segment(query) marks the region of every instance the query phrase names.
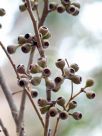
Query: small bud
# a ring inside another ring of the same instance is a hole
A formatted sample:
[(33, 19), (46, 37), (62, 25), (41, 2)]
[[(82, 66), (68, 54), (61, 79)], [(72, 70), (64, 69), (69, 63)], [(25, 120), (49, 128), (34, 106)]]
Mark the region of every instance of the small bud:
[(19, 35), (18, 38), (18, 44), (22, 44), (26, 43), (26, 39), (25, 38), (23, 35)]
[(38, 95), (38, 90), (34, 89), (32, 91), (31, 89), (31, 94), (32, 98), (36, 98)]
[(44, 106), (48, 105), (48, 103), (46, 99), (44, 99), (40, 98), (39, 100), (38, 98), (38, 104), (40, 107), (44, 107)]
[(64, 120), (68, 118), (68, 113), (65, 111), (61, 111), (59, 114), (60, 119)]
[(62, 70), (63, 69), (65, 65), (65, 61), (62, 59), (58, 59), (55, 64), (56, 64), (56, 67), (60, 68)]
[(40, 108), (41, 114), (44, 114), (49, 111), (49, 110), (51, 106), (49, 105), (44, 106), (46, 107), (42, 107)]
[(76, 2), (74, 2), (70, 4), (73, 5), (78, 8), (80, 9), (80, 3)]
[(37, 62), (39, 66), (43, 68), (46, 67), (47, 59), (42, 57), (38, 58), (38, 61)]
[(20, 5), (19, 4), (19, 9), (22, 13), (23, 12), (27, 9), (25, 3)]
[(64, 74), (65, 78), (69, 79), (73, 74), (74, 76), (75, 70), (73, 68), (69, 67), (70, 68), (64, 68), (63, 72), (64, 70)]
[(62, 76), (59, 76), (54, 79), (55, 84), (60, 85), (63, 83), (64, 79)]
[(94, 80), (92, 79), (87, 79), (85, 87), (90, 87), (94, 85)]
[(22, 79), (18, 80), (18, 85), (21, 87), (27, 86), (29, 82), (30, 81), (26, 78), (20, 78)]
[(31, 49), (31, 44), (30, 43), (26, 43), (22, 45), (21, 48), (22, 52), (25, 53), (29, 53)]
[(65, 103), (65, 99), (62, 97), (58, 97), (57, 100), (57, 104), (63, 107), (64, 107)]
[(86, 97), (89, 99), (94, 99), (95, 97), (95, 93), (92, 91), (88, 92), (86, 92)]
[(49, 110), (49, 114), (51, 117), (55, 117), (57, 115), (58, 111), (56, 107), (51, 107)]
[(35, 86), (39, 85), (41, 81), (41, 77), (35, 76), (37, 77), (33, 77), (31, 80), (31, 84)]
[(43, 39), (43, 41), (42, 45), (44, 49), (48, 48), (49, 46), (49, 41), (47, 39)]
[(47, 34), (48, 32), (48, 28), (44, 26), (41, 26), (39, 29), (39, 34), (40, 32), (43, 36)]
[(69, 104), (69, 109), (73, 109), (77, 107), (77, 102), (75, 101), (71, 101)]
[(65, 11), (65, 7), (64, 6), (60, 4), (60, 5), (57, 6), (57, 12), (59, 13), (63, 13)]
[(51, 91), (58, 92), (60, 90), (61, 86), (57, 84), (55, 84), (54, 89)]
[(6, 13), (6, 11), (2, 8), (0, 8), (0, 16), (4, 16)]
[(75, 63), (74, 63), (69, 66), (75, 70), (76, 73), (79, 69), (79, 66)]
[(52, 11), (56, 10), (57, 6), (58, 5), (54, 2), (49, 2), (49, 10)]
[(46, 68), (43, 69), (42, 74), (43, 77), (48, 77), (52, 74), (51, 73), (50, 69), (46, 67)]
[(51, 89), (49, 90), (54, 89), (55, 84), (54, 83), (50, 78), (47, 78), (46, 81), (46, 85), (47, 89)]
[(9, 54), (14, 54), (16, 51), (18, 47), (18, 46), (13, 45), (9, 45), (8, 47), (7, 45), (7, 50)]
[(25, 74), (26, 72), (25, 73), (25, 68), (23, 64), (21, 64), (17, 66), (17, 72), (21, 74)]
[(30, 67), (30, 71), (32, 74), (37, 73), (43, 72), (42, 71), (42, 69), (39, 65), (35, 64), (31, 64)]
[(72, 115), (75, 120), (80, 120), (82, 118), (82, 114), (78, 112), (74, 112)]
[(71, 75), (69, 79), (74, 83), (76, 84), (80, 84), (82, 81), (82, 77), (81, 77), (77, 75)]

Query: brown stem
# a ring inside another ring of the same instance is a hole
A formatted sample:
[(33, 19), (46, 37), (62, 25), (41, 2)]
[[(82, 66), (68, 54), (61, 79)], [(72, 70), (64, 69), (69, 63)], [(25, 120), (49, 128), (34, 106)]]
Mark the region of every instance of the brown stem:
[(10, 136), (7, 129), (5, 127), (1, 119), (0, 120), (0, 125), (2, 129), (4, 134), (6, 135), (4, 136)]
[(58, 116), (56, 123), (53, 135), (54, 136), (56, 135), (57, 130), (60, 118)]

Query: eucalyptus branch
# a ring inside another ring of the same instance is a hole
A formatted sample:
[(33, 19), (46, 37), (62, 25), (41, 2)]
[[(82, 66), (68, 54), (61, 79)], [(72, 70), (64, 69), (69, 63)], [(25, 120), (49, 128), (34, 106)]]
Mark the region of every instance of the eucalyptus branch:
[(5, 136), (10, 136), (7, 129), (5, 127), (1, 119), (0, 120), (0, 125), (2, 129)]
[(55, 122), (55, 127), (54, 131), (53, 136), (56, 136), (56, 133), (57, 131), (60, 118), (58, 116), (56, 123)]

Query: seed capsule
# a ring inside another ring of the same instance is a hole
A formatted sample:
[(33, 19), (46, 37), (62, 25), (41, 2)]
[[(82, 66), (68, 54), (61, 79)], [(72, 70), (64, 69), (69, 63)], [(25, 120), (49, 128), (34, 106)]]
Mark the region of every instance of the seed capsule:
[(20, 5), (19, 4), (19, 9), (22, 13), (23, 12), (27, 9), (25, 3)]
[(19, 46), (12, 45), (8, 45), (10, 46), (7, 46), (7, 50), (9, 54), (14, 54)]
[(61, 111), (59, 114), (60, 119), (64, 120), (68, 118), (68, 113), (65, 111)]
[(55, 84), (54, 83), (49, 77), (47, 80), (46, 78), (46, 85), (47, 89), (51, 89), (50, 90), (54, 89)]
[(86, 95), (88, 99), (94, 99), (95, 97), (95, 93), (92, 91), (88, 92), (86, 92)]
[(57, 100), (57, 104), (63, 107), (64, 107), (65, 103), (65, 99), (62, 97), (58, 97)]
[(77, 75), (71, 75), (69, 79), (74, 83), (76, 84), (80, 84), (82, 81), (82, 77), (81, 77)]
[(22, 45), (21, 48), (22, 52), (25, 53), (29, 53), (31, 49), (31, 44), (30, 43), (26, 43)]
[(38, 95), (38, 90), (34, 89), (32, 91), (31, 89), (31, 94), (32, 98), (36, 98)]
[(79, 112), (74, 112), (72, 115), (75, 120), (80, 120), (82, 118), (82, 114)]
[(85, 87), (90, 87), (94, 85), (94, 80), (92, 79), (87, 79)]
[(18, 85), (22, 87), (27, 86), (29, 82), (30, 81), (26, 78), (20, 78), (22, 79), (18, 80)]
[(63, 69), (65, 65), (65, 61), (62, 59), (58, 59), (55, 64), (56, 64), (56, 67), (60, 68), (62, 70)]
[(70, 4), (70, 0), (61, 0), (61, 2), (64, 6), (68, 6)]
[(40, 32), (43, 36), (47, 34), (49, 30), (48, 29), (47, 27), (43, 26), (42, 25), (39, 29), (39, 34)]
[(54, 2), (50, 2), (49, 5), (49, 10), (52, 11), (56, 10), (57, 6), (58, 5)]
[(54, 79), (55, 84), (60, 85), (63, 83), (64, 79), (62, 76), (59, 76)]
[(24, 35), (19, 35), (18, 38), (18, 44), (22, 44), (26, 43), (26, 39), (25, 39)]
[(64, 70), (64, 77), (68, 79), (73, 75), (74, 75), (75, 71), (73, 68), (69, 67), (70, 68), (64, 68), (63, 72)]
[(48, 77), (52, 74), (51, 73), (50, 69), (46, 67), (46, 68), (43, 69), (42, 74), (43, 77)]
[(60, 4), (60, 5), (57, 6), (57, 12), (59, 13), (63, 13), (65, 11), (65, 7), (64, 6)]
[(31, 80), (31, 84), (35, 86), (38, 86), (39, 85), (41, 81), (41, 77), (35, 76), (37, 77), (33, 77)]
[(76, 73), (79, 69), (79, 66), (75, 63), (74, 63), (69, 66), (75, 70)]
[(73, 15), (75, 13), (76, 9), (76, 8), (74, 5), (70, 5), (70, 6), (66, 8), (66, 10), (68, 13)]
[(6, 11), (2, 8), (0, 8), (0, 16), (4, 16), (6, 13)]
[(30, 68), (30, 72), (33, 73), (31, 74), (38, 73), (42, 72), (42, 69), (39, 65), (35, 64), (31, 64), (29, 70)]
[(49, 114), (51, 117), (55, 117), (57, 115), (58, 111), (56, 107), (51, 107), (49, 110)]
[(42, 107), (40, 108), (41, 114), (44, 114), (49, 111), (49, 110), (51, 106), (49, 105), (44, 106), (46, 107)]
[(51, 91), (56, 92), (58, 92), (60, 90), (61, 86), (57, 84), (55, 84), (54, 89)]
[(47, 39), (43, 39), (43, 41), (42, 45), (44, 49), (48, 48), (49, 46), (49, 41)]
[(40, 98), (39, 100), (38, 98), (38, 104), (40, 107), (44, 107), (44, 106), (48, 105), (48, 103), (46, 99), (44, 99)]
[(69, 109), (73, 109), (77, 107), (77, 102), (75, 101), (71, 101), (69, 104)]
[(38, 65), (42, 67), (42, 68), (46, 67), (47, 60), (48, 59), (42, 57), (38, 58), (38, 62), (37, 60)]
[(76, 2), (74, 2), (70, 4), (73, 5), (78, 8), (80, 9), (80, 3)]
[(21, 64), (17, 66), (17, 72), (21, 74), (25, 74), (26, 73), (25, 68), (23, 64)]

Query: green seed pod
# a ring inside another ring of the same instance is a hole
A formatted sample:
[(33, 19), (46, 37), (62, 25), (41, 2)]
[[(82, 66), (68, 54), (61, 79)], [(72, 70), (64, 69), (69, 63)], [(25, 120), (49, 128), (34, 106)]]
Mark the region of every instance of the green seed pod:
[(22, 52), (25, 53), (29, 53), (31, 49), (31, 44), (30, 43), (26, 43), (22, 45), (21, 48)]
[(59, 114), (60, 119), (64, 120), (68, 118), (68, 113), (65, 111), (61, 111)]
[(9, 54), (14, 54), (19, 46), (12, 45), (8, 45), (10, 46), (7, 46), (7, 50)]
[(22, 12), (24, 12), (27, 8), (25, 4), (26, 3), (19, 5), (19, 10)]
[(18, 38), (18, 44), (22, 44), (26, 43), (26, 39), (25, 39), (24, 35), (19, 35)]
[(58, 92), (60, 90), (61, 86), (57, 84), (55, 84), (54, 89), (51, 91), (56, 92)]
[(71, 101), (69, 104), (69, 109), (73, 109), (77, 107), (77, 102), (75, 101)]
[(49, 110), (49, 114), (51, 117), (55, 117), (57, 115), (58, 111), (56, 107), (51, 107)]
[(80, 3), (76, 2), (74, 2), (70, 4), (73, 5), (78, 8), (80, 9)]
[(48, 31), (45, 35), (44, 34), (42, 38), (45, 39), (49, 39), (51, 37), (51, 33)]
[(54, 89), (55, 84), (54, 83), (50, 78), (47, 78), (46, 81), (46, 85), (47, 89), (51, 89), (50, 90)]
[(33, 89), (32, 88), (31, 93), (32, 98), (36, 98), (38, 95), (38, 90), (37, 89)]
[(6, 11), (2, 8), (0, 8), (0, 16), (4, 16), (6, 13)]
[(82, 118), (82, 114), (79, 112), (74, 112), (72, 115), (72, 117), (76, 120), (80, 120)]
[(75, 70), (76, 73), (79, 69), (79, 66), (75, 63), (74, 63), (69, 66)]
[(26, 74), (25, 68), (23, 64), (21, 64), (17, 66), (17, 72), (20, 74)]
[(45, 79), (45, 77), (49, 77), (51, 74), (51, 70), (50, 69), (46, 67), (47, 68), (44, 68), (42, 72), (42, 75)]
[(49, 47), (49, 41), (47, 39), (43, 39), (42, 44), (43, 48), (45, 49)]
[(46, 107), (44, 106), (48, 105), (48, 101), (45, 99), (40, 98), (39, 100), (38, 98), (38, 105), (41, 107)]
[(64, 6), (60, 4), (60, 5), (57, 6), (57, 12), (59, 13), (63, 13), (65, 11), (65, 7)]
[(41, 58), (38, 58), (37, 62), (39, 66), (43, 68), (46, 67), (47, 59), (43, 57), (39, 57)]
[(57, 3), (53, 2), (49, 2), (49, 10), (52, 11), (56, 10), (57, 7)]
[(90, 87), (94, 85), (94, 80), (92, 79), (87, 79), (85, 87)]
[(26, 78), (20, 78), (22, 79), (18, 80), (18, 84), (20, 87), (24, 87), (28, 85), (29, 84), (29, 80)]
[(49, 111), (50, 107), (52, 106), (48, 105), (44, 107), (42, 107), (40, 108), (41, 114), (44, 114)]
[(62, 76), (59, 76), (54, 79), (55, 84), (60, 85), (63, 83), (64, 79)]
[(68, 79), (73, 75), (74, 75), (75, 71), (73, 68), (70, 67), (64, 68), (63, 72), (64, 70), (64, 77)]
[(62, 59), (58, 59), (55, 64), (56, 64), (56, 67), (60, 68), (62, 71), (65, 65), (65, 61)]
[(39, 29), (39, 33), (43, 34), (41, 35), (43, 36), (47, 34), (49, 30), (48, 29), (47, 27), (43, 26), (42, 25)]
[(57, 104), (63, 107), (64, 107), (66, 101), (65, 100), (63, 97), (58, 97), (57, 100)]
[(71, 75), (69, 79), (74, 83), (76, 84), (80, 84), (82, 81), (82, 77), (81, 77), (77, 75)]
[(37, 73), (41, 73), (42, 71), (42, 69), (39, 65), (35, 64), (31, 64), (29, 70), (30, 68), (30, 72), (33, 74)]
[(74, 5), (70, 5), (70, 6), (66, 8), (66, 10), (68, 13), (73, 15), (76, 11), (76, 7)]
[(38, 86), (41, 82), (41, 77), (36, 76), (35, 78), (34, 76), (31, 80), (31, 84), (35, 86)]
[(86, 92), (86, 97), (89, 99), (94, 99), (95, 97), (95, 93), (92, 91), (88, 92)]

